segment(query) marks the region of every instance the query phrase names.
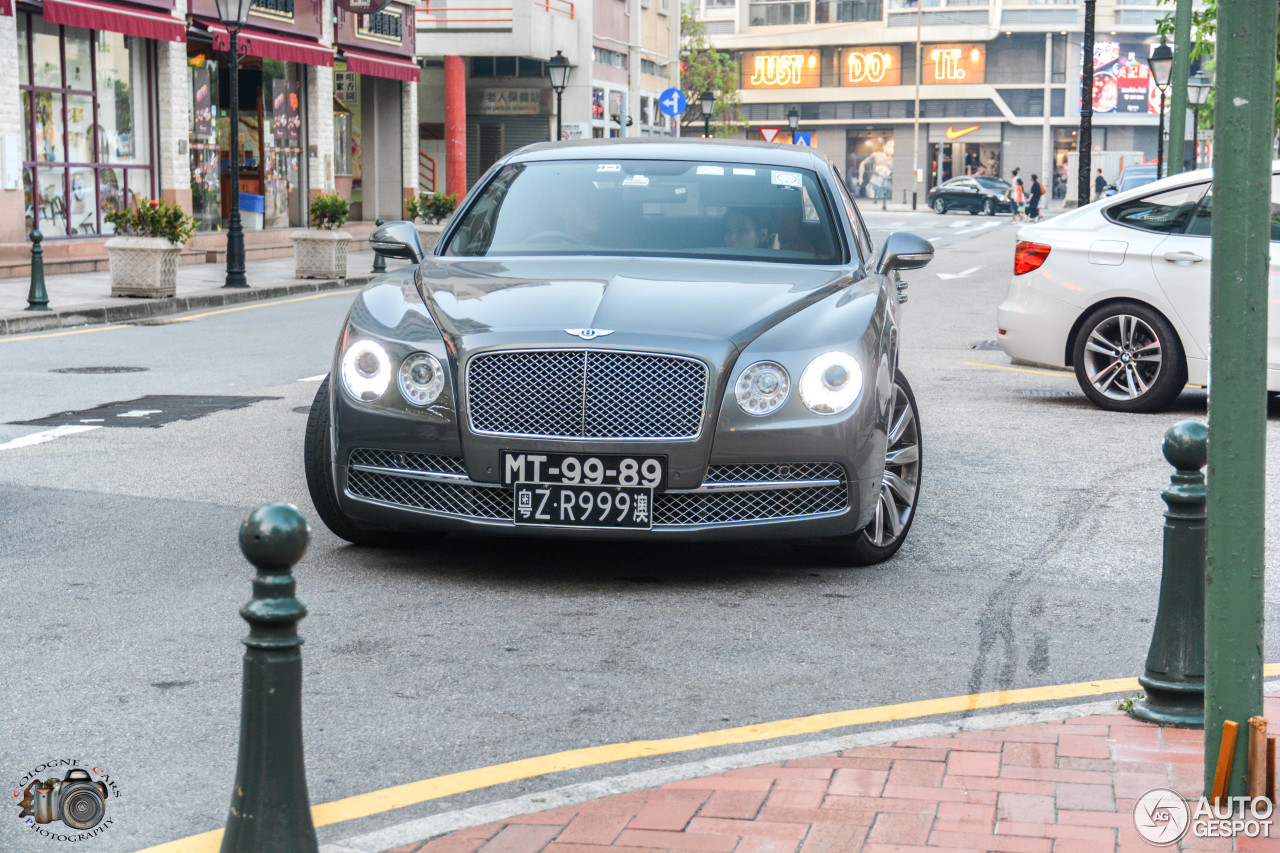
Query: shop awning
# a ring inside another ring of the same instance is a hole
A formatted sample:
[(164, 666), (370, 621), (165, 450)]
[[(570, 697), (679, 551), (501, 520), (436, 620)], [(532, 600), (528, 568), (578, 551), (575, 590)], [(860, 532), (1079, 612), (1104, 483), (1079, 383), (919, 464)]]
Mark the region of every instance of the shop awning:
[(376, 54), (359, 52), (344, 48), (347, 61), (347, 69), (351, 72), (407, 82), (419, 82), (421, 70), (414, 59), (388, 56)]
[(43, 17), (46, 22), (97, 30), (103, 30), (162, 41), (181, 42), (186, 41), (186, 25), (184, 20), (175, 18), (161, 10), (147, 10), (88, 0), (43, 0)]
[[(333, 48), (252, 28), (246, 27), (238, 34), (238, 46), (241, 53), (268, 59), (294, 62), (316, 66), (332, 67), (334, 60)], [(212, 22), (203, 22), (213, 37), (214, 50), (224, 51), (229, 48), (229, 35), (224, 25)]]

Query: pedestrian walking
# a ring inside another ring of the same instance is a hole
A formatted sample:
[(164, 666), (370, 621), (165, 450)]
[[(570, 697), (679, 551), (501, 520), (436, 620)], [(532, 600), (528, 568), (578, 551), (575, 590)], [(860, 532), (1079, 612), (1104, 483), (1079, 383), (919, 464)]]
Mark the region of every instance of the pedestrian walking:
[(1107, 182), (1103, 175), (1103, 171), (1099, 167), (1094, 182), (1094, 201), (1098, 200), (1103, 197), (1103, 194), (1107, 186)]
[(1011, 192), (1012, 211), (1011, 222), (1018, 222), (1023, 220), (1023, 206), (1026, 198), (1024, 184), (1020, 178), (1015, 178), (1015, 182)]
[(1044, 188), (1040, 183), (1036, 174), (1032, 174), (1029, 191), (1027, 211), (1027, 219), (1032, 222), (1044, 220), (1039, 207), (1044, 193)]

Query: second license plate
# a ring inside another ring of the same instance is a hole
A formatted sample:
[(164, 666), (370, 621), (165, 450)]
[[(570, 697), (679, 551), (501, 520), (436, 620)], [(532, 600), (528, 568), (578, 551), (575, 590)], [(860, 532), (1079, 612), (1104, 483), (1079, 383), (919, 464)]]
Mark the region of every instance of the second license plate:
[(514, 486), (514, 520), (517, 525), (568, 527), (651, 529), (652, 524), (653, 488), (642, 487), (577, 485), (573, 486), (543, 483), (516, 482)]
[(503, 486), (520, 482), (533, 482), (568, 485), (643, 487), (663, 490), (666, 480), (666, 456), (575, 455), (551, 453), (525, 453), (502, 451), (501, 456)]

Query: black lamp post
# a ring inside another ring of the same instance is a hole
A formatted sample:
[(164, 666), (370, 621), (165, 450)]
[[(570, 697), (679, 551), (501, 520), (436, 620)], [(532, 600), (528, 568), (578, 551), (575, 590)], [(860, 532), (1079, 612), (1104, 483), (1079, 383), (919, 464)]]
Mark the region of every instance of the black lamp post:
[(558, 49), (556, 55), (547, 62), (546, 71), (553, 89), (556, 95), (556, 141), (561, 141), (563, 137), (561, 100), (563, 91), (565, 90), (572, 67), (567, 59), (562, 54)]
[(700, 101), (700, 105), (701, 113), (704, 119), (704, 138), (711, 138), (710, 123), (711, 118), (714, 112), (716, 97), (714, 92), (709, 91), (705, 91), (701, 94)]
[(1193, 108), (1193, 169), (1199, 168), (1198, 133), (1199, 109), (1206, 103), (1212, 84), (1203, 74), (1197, 73), (1188, 82), (1188, 100)]
[(227, 238), (227, 268), (224, 286), (238, 288), (248, 287), (245, 268), (244, 238), (239, 206), (240, 174), (238, 59), (238, 34), (246, 22), (252, 0), (216, 0), (217, 12), (228, 33), (230, 108), (230, 208)]
[(799, 129), (800, 115), (798, 111), (795, 107), (791, 107), (787, 114), (787, 118), (788, 126), (792, 134), (793, 142), (795, 134)]
[(1173, 63), (1173, 53), (1171, 48), (1162, 40), (1161, 44), (1156, 47), (1148, 59), (1148, 65), (1154, 82), (1160, 93), (1159, 126), (1157, 160), (1157, 180), (1164, 176), (1164, 120), (1166, 92)]

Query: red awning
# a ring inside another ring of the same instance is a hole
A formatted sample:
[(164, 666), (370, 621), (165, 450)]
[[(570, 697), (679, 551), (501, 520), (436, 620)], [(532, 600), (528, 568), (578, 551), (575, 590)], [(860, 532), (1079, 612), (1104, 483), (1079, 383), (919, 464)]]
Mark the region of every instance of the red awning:
[[(247, 27), (238, 34), (238, 46), (241, 53), (269, 59), (295, 62), (316, 66), (332, 67), (334, 60), (333, 48), (318, 44)], [(203, 22), (213, 36), (213, 48), (223, 52), (229, 48), (229, 34), (223, 25), (211, 22)]]
[(99, 30), (103, 30), (163, 41), (182, 42), (186, 41), (186, 25), (184, 20), (176, 18), (160, 10), (147, 10), (110, 4), (91, 0), (43, 0), (43, 17), (46, 22)]
[(407, 82), (419, 82), (421, 70), (414, 59), (359, 52), (343, 48), (347, 58), (347, 71)]

